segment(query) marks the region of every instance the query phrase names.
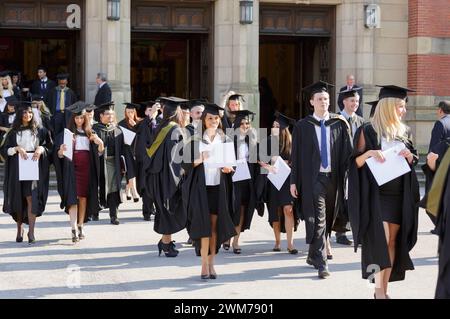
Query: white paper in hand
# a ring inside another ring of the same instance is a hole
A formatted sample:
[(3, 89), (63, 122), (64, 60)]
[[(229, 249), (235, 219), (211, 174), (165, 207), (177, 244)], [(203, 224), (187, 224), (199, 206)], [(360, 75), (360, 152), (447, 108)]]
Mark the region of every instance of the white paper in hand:
[(406, 159), (402, 156), (398, 155), (401, 149), (397, 147), (394, 147), (389, 149), (382, 152), (386, 162), (380, 163), (374, 158), (369, 158), (366, 162), (373, 175), (377, 182), (378, 186), (381, 186), (411, 171), (411, 169)]
[(216, 143), (208, 145), (202, 143), (200, 146), (200, 152), (207, 151), (209, 156), (204, 163), (206, 168), (219, 168), (236, 166), (236, 158), (234, 148), (234, 143)]
[(291, 172), (291, 169), (281, 157), (278, 157), (277, 161), (275, 162), (274, 166), (276, 169), (276, 173), (269, 173), (268, 176), (269, 181), (273, 184), (278, 191), (281, 189), (286, 180), (289, 176)]
[(32, 158), (34, 154), (32, 153), (28, 153), (27, 152), (28, 156), (27, 160), (21, 159), (23, 158), (19, 155), (18, 154), (19, 162), (19, 181), (35, 181), (39, 180), (39, 161), (33, 161)]
[(73, 156), (73, 134), (70, 130), (66, 129), (64, 129), (64, 142), (63, 142), (66, 146), (67, 147), (66, 151), (62, 152), (64, 153), (62, 154), (70, 160), (72, 160)]
[(240, 159), (242, 160), (237, 160), (236, 165), (236, 170), (232, 177), (232, 181), (235, 182), (247, 180), (251, 179), (251, 177), (247, 161), (245, 160), (247, 159)]
[(124, 135), (124, 143), (128, 145), (132, 145), (134, 139), (136, 135), (136, 133), (121, 126), (119, 126)]

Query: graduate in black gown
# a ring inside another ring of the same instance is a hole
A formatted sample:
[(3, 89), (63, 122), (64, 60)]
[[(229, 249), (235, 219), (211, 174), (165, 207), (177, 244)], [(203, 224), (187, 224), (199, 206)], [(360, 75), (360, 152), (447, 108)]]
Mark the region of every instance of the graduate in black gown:
[[(376, 108), (374, 116), (371, 121), (360, 127), (356, 133), (354, 141), (354, 150), (349, 170), (349, 196), (348, 201), (349, 213), (355, 248), (362, 244), (362, 278), (375, 277), (375, 298), (380, 299), (388, 298), (388, 282), (404, 280), (406, 270), (413, 270), (414, 266), (409, 253), (416, 243), (417, 237), (418, 217), (419, 187), (414, 167), (418, 161), (418, 156), (413, 144), (409, 128), (401, 121), (406, 112), (407, 92), (412, 90), (395, 86), (383, 86), (379, 95), (380, 99)], [(382, 151), (393, 148), (401, 156), (406, 159), (411, 168), (410, 172), (379, 186), (365, 161), (371, 157), (380, 162), (385, 161)]]
[[(360, 106), (360, 93), (362, 89), (359, 87), (348, 90), (341, 91), (339, 94), (339, 100), (342, 101), (343, 109), (338, 113), (343, 116), (348, 123), (350, 130), (352, 144), (353, 142), (353, 138), (358, 128), (363, 125), (365, 121), (363, 117), (356, 114)], [(336, 232), (336, 243), (343, 245), (351, 246), (354, 243), (346, 236), (346, 232), (350, 231), (350, 225), (348, 217), (347, 193), (347, 185), (346, 188), (346, 195), (344, 205), (340, 208), (332, 229)], [(331, 245), (328, 237), (327, 245), (329, 246), (328, 251), (331, 256)], [(347, 177), (345, 180), (346, 186), (348, 182)]]
[(154, 224), (154, 231), (163, 236), (158, 244), (159, 255), (162, 251), (168, 257), (175, 257), (179, 254), (172, 239), (172, 234), (179, 232), (186, 227), (186, 214), (182, 204), (181, 191), (181, 182), (182, 176), (181, 159), (176, 160), (173, 154), (179, 154), (179, 152), (171, 153), (176, 149), (182, 150), (183, 146), (183, 134), (182, 130), (183, 116), (180, 104), (187, 102), (187, 100), (174, 97), (162, 98), (163, 104), (163, 115), (162, 120), (152, 135), (151, 140), (151, 146), (146, 151), (148, 158), (145, 163), (146, 191), (151, 200), (155, 203), (156, 210)]
[(105, 150), (99, 157), (100, 162), (99, 175), (99, 197), (100, 205), (104, 208), (109, 208), (111, 225), (119, 225), (118, 212), (119, 206), (122, 202), (120, 194), (121, 184), (124, 168), (126, 165), (124, 160), (125, 148), (123, 133), (118, 127), (115, 120), (114, 103), (110, 102), (101, 107), (99, 112), (100, 116), (100, 122), (94, 125), (93, 129), (103, 142)]
[(0, 146), (3, 141), (6, 134), (11, 128), (13, 123), (16, 116), (16, 107), (20, 105), (21, 102), (14, 96), (10, 96), (5, 99), (6, 100), (6, 104), (4, 110), (0, 115)]
[(249, 230), (255, 210), (257, 207), (256, 182), (260, 167), (257, 163), (258, 157), (258, 147), (257, 143), (256, 130), (251, 127), (251, 123), (253, 120), (255, 113), (248, 110), (230, 112), (234, 117), (234, 134), (233, 139), (236, 157), (237, 160), (243, 160), (248, 166), (251, 179), (233, 182), (234, 202), (232, 213), (233, 221), (236, 227), (237, 236), (233, 237), (232, 247), (235, 254), (241, 254), (242, 250), (239, 244), (240, 234), (246, 230)]
[[(16, 242), (23, 242), (23, 223), (29, 224), (28, 240), (29, 244), (35, 243), (35, 228), (36, 218), (41, 216), (44, 212), (48, 196), (49, 178), (49, 158), (52, 147), (52, 140), (47, 130), (42, 127), (38, 127), (33, 117), (33, 113), (30, 105), (22, 104), (17, 111), (16, 117), (13, 123), (11, 131), (8, 132), (5, 142), (1, 148), (0, 152), (5, 161), (5, 170), (3, 191), (4, 195), (3, 211), (13, 217), (17, 224), (17, 233)], [(19, 181), (19, 156), (25, 159), (31, 157), (33, 161), (39, 161), (39, 180), (29, 181)]]
[(442, 156), (439, 157), (439, 161), (437, 161), (438, 157), (433, 157), (428, 160), (428, 165), (430, 166), (434, 176), (429, 190), (420, 205), (427, 210), (425, 211), (433, 217), (435, 225), (434, 233), (439, 236), (438, 253), (439, 251), (439, 267), (435, 298), (440, 299), (450, 299), (450, 209), (450, 141), (448, 142), (441, 142), (440, 148), (444, 151)]
[[(269, 223), (273, 229), (275, 237), (275, 245), (272, 251), (281, 252), (281, 233), (286, 233), (288, 246), (287, 249), (289, 253), (295, 255), (299, 251), (294, 247), (293, 234), (297, 229), (300, 219), (297, 213), (297, 209), (294, 209), (294, 199), (290, 193), (290, 175), (286, 180), (279, 191), (267, 178), (267, 174), (264, 174), (264, 190), (264, 201), (267, 206), (269, 218)], [(267, 140), (267, 152), (271, 158), (271, 162), (265, 163), (260, 161), (260, 165), (269, 172), (274, 172), (274, 166), (279, 157), (283, 160), (290, 166), (291, 164), (292, 136), (289, 130), (289, 126), (295, 124), (294, 120), (276, 111), (270, 137)], [(277, 145), (278, 149), (272, 151), (272, 145)]]
[[(136, 177), (137, 173), (136, 160), (136, 137), (130, 145), (125, 144), (124, 148), (126, 164), (127, 164), (127, 170), (125, 175), (127, 183), (125, 191), (127, 200), (131, 200), (132, 197), (134, 202), (139, 202), (139, 197), (136, 186)], [(118, 123), (119, 127), (122, 127), (136, 133), (138, 125), (143, 120), (138, 116), (137, 111), (140, 107), (140, 104), (130, 103), (123, 103), (126, 105), (125, 110), (124, 119)]]
[(301, 203), (301, 212), (304, 217), (306, 230), (306, 241), (309, 245), (307, 263), (318, 269), (318, 278), (326, 278), (330, 276), (325, 245), (340, 206), (343, 205), (344, 193), (344, 179), (351, 153), (351, 145), (348, 124), (341, 115), (329, 113), (329, 103), (328, 83), (320, 81), (309, 86), (303, 90), (309, 94), (311, 104), (314, 109), (314, 113), (297, 122), (293, 131), (292, 167), (291, 176), (291, 194), (294, 198), (298, 198)]
[(68, 123), (68, 129), (74, 134), (73, 143), (73, 150), (70, 159), (64, 156), (64, 152), (67, 151), (67, 146), (64, 142), (64, 132), (60, 133), (56, 138), (53, 153), (53, 162), (56, 174), (58, 186), (58, 192), (61, 198), (61, 202), (60, 207), (70, 216), (70, 220), (72, 235), (72, 240), (74, 243), (85, 238), (85, 234), (83, 230), (84, 224), (88, 219), (88, 216), (97, 215), (100, 209), (98, 195), (99, 176), (98, 176), (100, 161), (98, 156), (104, 152), (104, 145), (102, 140), (93, 132), (88, 118), (86, 114), (86, 109), (89, 105), (83, 101), (79, 101), (70, 107), (72, 115)]
[(229, 129), (233, 129), (234, 130), (239, 128), (239, 125), (235, 126), (235, 119), (236, 115), (232, 113), (234, 112), (242, 110), (243, 106), (242, 107), (243, 95), (241, 94), (237, 94), (231, 90), (225, 97), (225, 107), (224, 116), (221, 118), (223, 130), (227, 135), (231, 136)]
[(217, 275), (214, 268), (215, 256), (221, 245), (236, 234), (230, 213), (233, 203), (231, 177), (232, 167), (212, 168), (204, 161), (212, 155), (207, 151), (200, 151), (200, 144), (212, 145), (217, 143), (232, 142), (222, 131), (219, 111), (223, 109), (216, 105), (207, 103), (202, 118), (202, 126), (185, 146), (183, 167), (186, 172), (186, 179), (183, 184), (182, 192), (183, 204), (187, 214), (187, 227), (188, 233), (200, 250), (202, 259), (201, 279), (216, 279)]
[(32, 95), (31, 98), (31, 104), (34, 115), (37, 122), (39, 126), (44, 126), (47, 130), (51, 131), (51, 116), (50, 112), (42, 98), (38, 95)]
[(154, 203), (145, 190), (146, 186), (145, 169), (148, 165), (149, 159), (146, 153), (146, 149), (150, 147), (154, 131), (156, 128), (156, 119), (161, 106), (160, 103), (156, 103), (155, 101), (147, 101), (142, 103), (141, 104), (140, 113), (139, 115), (143, 120), (137, 125), (136, 130), (135, 144), (136, 150), (135, 156), (136, 160), (136, 183), (137, 191), (142, 199), (142, 211), (144, 220), (149, 221), (151, 220), (151, 215), (155, 213), (155, 207)]

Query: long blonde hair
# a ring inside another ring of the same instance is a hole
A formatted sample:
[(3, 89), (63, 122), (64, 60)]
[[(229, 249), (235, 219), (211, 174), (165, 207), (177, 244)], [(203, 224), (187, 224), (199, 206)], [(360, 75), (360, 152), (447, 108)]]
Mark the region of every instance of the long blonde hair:
[(407, 128), (405, 124), (401, 122), (400, 118), (397, 114), (397, 108), (404, 100), (397, 98), (384, 98), (379, 101), (374, 114), (373, 118), (371, 120), (372, 125), (376, 132), (378, 136), (378, 142), (381, 142), (382, 137), (386, 138), (387, 141), (391, 141), (397, 138), (402, 138), (406, 137), (407, 132)]
[(3, 89), (3, 79), (6, 79), (7, 81), (7, 89), (11, 95), (14, 95), (13, 87), (11, 79), (9, 75), (8, 75), (4, 77), (0, 77), (0, 83), (2, 91)]

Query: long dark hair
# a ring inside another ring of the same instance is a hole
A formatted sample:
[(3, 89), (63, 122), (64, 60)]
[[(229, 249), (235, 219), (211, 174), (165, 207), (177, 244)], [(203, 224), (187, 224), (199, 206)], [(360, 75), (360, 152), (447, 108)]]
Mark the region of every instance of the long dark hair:
[[(82, 128), (83, 130), (86, 134), (89, 139), (92, 134), (92, 129), (90, 123), (90, 121), (87, 115), (88, 114), (80, 114), (84, 116), (84, 122)], [(77, 132), (77, 127), (75, 121), (75, 117), (80, 116), (76, 114), (72, 114), (71, 116), (68, 124), (67, 127), (72, 133), (76, 134)]]
[[(12, 129), (13, 131), (18, 132), (22, 131), (26, 129), (30, 129), (34, 135), (37, 135), (38, 129), (38, 125), (34, 117), (31, 106), (26, 106), (28, 107), (22, 107), (17, 110), (16, 117), (12, 125)], [(22, 123), (22, 118), (24, 113), (29, 110), (33, 115), (32, 118), (28, 125), (29, 126), (23, 126)]]

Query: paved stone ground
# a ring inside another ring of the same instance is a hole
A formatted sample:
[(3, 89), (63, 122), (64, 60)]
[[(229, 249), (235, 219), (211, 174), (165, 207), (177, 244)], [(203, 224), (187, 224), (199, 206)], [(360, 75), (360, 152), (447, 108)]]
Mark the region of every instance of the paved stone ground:
[[(361, 277), (360, 268), (360, 255), (350, 248), (334, 244), (334, 259), (330, 264), (331, 278), (319, 281), (316, 271), (305, 263), (306, 252), (304, 223), (299, 226), (299, 231), (295, 233), (295, 243), (300, 252), (296, 257), (286, 253), (285, 237), (283, 237), (283, 252), (273, 252), (273, 233), (267, 222), (267, 215), (263, 218), (255, 215), (251, 230), (242, 235), (242, 256), (221, 250), (217, 258), (218, 280), (204, 282), (200, 281), (200, 259), (195, 256), (193, 248), (184, 244), (188, 237), (185, 230), (173, 236), (181, 248), (179, 258), (158, 257), (156, 245), (160, 237), (153, 231), (153, 222), (146, 222), (141, 219), (140, 203), (128, 203), (121, 206), (120, 226), (110, 225), (108, 213), (104, 211), (99, 222), (91, 222), (86, 227), (87, 238), (79, 244), (72, 244), (68, 216), (59, 210), (59, 197), (54, 194), (49, 197), (46, 215), (38, 219), (36, 234), (37, 244), (29, 247), (27, 243), (15, 243), (15, 225), (9, 215), (0, 213), (0, 298), (198, 298), (372, 298), (373, 291)], [(390, 294), (392, 298), (433, 298), (437, 273), (437, 237), (430, 234), (431, 222), (421, 210), (418, 242), (411, 254), (417, 270), (408, 272), (405, 281), (391, 284)], [(74, 288), (77, 284), (77, 277), (81, 285)], [(78, 266), (81, 272), (75, 272)]]

